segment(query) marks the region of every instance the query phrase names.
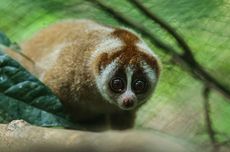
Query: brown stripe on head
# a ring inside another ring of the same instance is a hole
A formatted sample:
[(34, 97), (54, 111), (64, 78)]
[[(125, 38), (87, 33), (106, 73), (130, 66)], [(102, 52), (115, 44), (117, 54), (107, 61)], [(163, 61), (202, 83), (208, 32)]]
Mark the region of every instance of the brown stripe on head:
[(127, 45), (133, 45), (138, 42), (139, 38), (137, 36), (130, 32), (124, 29), (116, 29), (115, 31), (111, 33), (112, 36), (120, 39)]
[(124, 42), (124, 46), (118, 51), (112, 52), (114, 53), (109, 52), (105, 52), (101, 54), (98, 58), (98, 60), (97, 65), (98, 69), (97, 73), (100, 73), (101, 69), (102, 70), (113, 61), (114, 61), (117, 59), (118, 64), (120, 67), (118, 68), (125, 68), (128, 66), (130, 66), (134, 68), (139, 68), (142, 61), (144, 61), (156, 71), (157, 75), (159, 75), (160, 71), (159, 65), (157, 60), (155, 56), (148, 54), (143, 51), (138, 50), (137, 46), (136, 45), (140, 40), (136, 35), (124, 29), (117, 29), (113, 32), (112, 31), (111, 36), (119, 39), (123, 41)]

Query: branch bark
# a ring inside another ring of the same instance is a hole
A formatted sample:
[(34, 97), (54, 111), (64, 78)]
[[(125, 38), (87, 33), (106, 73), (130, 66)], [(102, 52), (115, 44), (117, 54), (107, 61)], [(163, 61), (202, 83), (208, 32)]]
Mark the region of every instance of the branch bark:
[(139, 24), (122, 15), (122, 14), (110, 7), (104, 4), (102, 1), (98, 0), (87, 0), (98, 6), (98, 7), (114, 17), (117, 21), (121, 23), (131, 27), (135, 30), (139, 32), (144, 36), (150, 40), (154, 45), (163, 51), (163, 52), (172, 56), (172, 60), (179, 65), (185, 70), (189, 72), (192, 76), (201, 81), (206, 85), (211, 88), (217, 91), (227, 98), (230, 99), (230, 89), (225, 86), (221, 83), (203, 68), (195, 59), (190, 48), (189, 47), (182, 38), (183, 37), (177, 37), (180, 35), (174, 31), (173, 33), (172, 30), (174, 29), (170, 29), (171, 27), (165, 24), (166, 22), (161, 21), (159, 17), (157, 17), (149, 12), (148, 13), (139, 7), (148, 17), (150, 17), (156, 22), (169, 32), (177, 41), (179, 45), (183, 48), (184, 53), (182, 54), (176, 53), (179, 51), (177, 51), (173, 48), (159, 39), (147, 29)]
[(92, 132), (77, 131), (61, 129), (44, 128), (32, 126), (20, 120), (16, 120), (7, 125), (0, 124), (0, 147), (1, 151), (8, 152), (35, 152), (39, 151), (50, 152), (54, 151), (57, 152), (74, 152), (78, 151), (83, 152), (90, 152), (88, 151), (97, 152), (111, 152), (124, 151), (141, 152), (139, 151), (148, 152), (187, 152), (192, 151), (188, 149), (194, 148), (193, 146), (186, 144), (179, 140), (159, 133), (139, 131), (111, 131), (98, 133)]
[(218, 142), (216, 138), (216, 133), (213, 127), (213, 124), (211, 119), (209, 98), (210, 90), (208, 87), (205, 87), (203, 92), (204, 104), (204, 110), (205, 114), (204, 112), (206, 126), (207, 130), (207, 132), (211, 141), (213, 149), (213, 152), (218, 152), (219, 150), (219, 146)]

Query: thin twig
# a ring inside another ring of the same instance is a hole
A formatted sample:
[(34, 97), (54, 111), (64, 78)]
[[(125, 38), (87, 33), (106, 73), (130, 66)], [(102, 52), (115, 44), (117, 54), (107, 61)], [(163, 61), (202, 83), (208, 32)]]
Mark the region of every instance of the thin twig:
[(204, 103), (204, 113), (206, 126), (207, 128), (207, 132), (211, 141), (213, 148), (213, 152), (218, 152), (219, 149), (218, 142), (215, 136), (216, 134), (216, 132), (214, 130), (210, 114), (210, 107), (211, 109), (209, 101), (210, 88), (209, 88), (205, 86), (203, 93)]
[(192, 52), (190, 48), (186, 42), (183, 38), (184, 37), (181, 37), (177, 31), (166, 22), (159, 17), (157, 16), (143, 5), (137, 0), (127, 0), (136, 7), (144, 14), (151, 19), (156, 23), (160, 25), (160, 26), (174, 37), (177, 42), (179, 47), (181, 47), (186, 55), (186, 56), (190, 56), (193, 61), (193, 57)]
[(172, 56), (172, 60), (182, 67), (196, 78), (200, 80), (205, 84), (207, 84), (210, 88), (214, 89), (220, 93), (227, 98), (230, 99), (230, 90), (207, 72), (204, 69), (195, 59), (193, 56), (192, 51), (190, 55), (189, 53), (180, 54), (170, 46), (159, 39), (147, 29), (139, 24), (122, 15), (122, 14), (110, 7), (106, 5), (102, 2), (99, 0), (87, 0), (97, 5), (98, 7), (114, 17), (115, 19), (121, 23), (131, 27), (135, 30), (139, 32), (144, 36), (148, 38), (156, 47), (160, 48), (163, 52)]

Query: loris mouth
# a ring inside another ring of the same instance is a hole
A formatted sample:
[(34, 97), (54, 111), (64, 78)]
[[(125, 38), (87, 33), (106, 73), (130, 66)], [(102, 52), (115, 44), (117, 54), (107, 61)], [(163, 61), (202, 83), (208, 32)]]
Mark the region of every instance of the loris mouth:
[(121, 108), (123, 110), (131, 110), (135, 108), (136, 106), (136, 102), (134, 100), (128, 99), (124, 99), (122, 102), (118, 103), (119, 108)]

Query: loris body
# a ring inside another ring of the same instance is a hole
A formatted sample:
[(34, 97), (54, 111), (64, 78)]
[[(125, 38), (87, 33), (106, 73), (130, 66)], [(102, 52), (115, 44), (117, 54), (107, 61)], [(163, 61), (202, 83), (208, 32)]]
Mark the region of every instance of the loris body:
[(159, 68), (158, 59), (142, 40), (134, 33), (126, 29), (120, 28), (116, 28), (104, 26), (89, 20), (78, 20), (74, 21), (67, 21), (55, 24), (43, 30), (37, 34), (31, 39), (22, 45), (23, 53), (34, 61), (36, 65), (37, 76), (58, 95), (67, 110), (71, 114), (75, 121), (85, 123), (97, 121), (101, 119), (105, 119), (113, 129), (127, 129), (133, 126), (137, 109), (144, 103), (145, 103), (155, 88), (159, 75)]

